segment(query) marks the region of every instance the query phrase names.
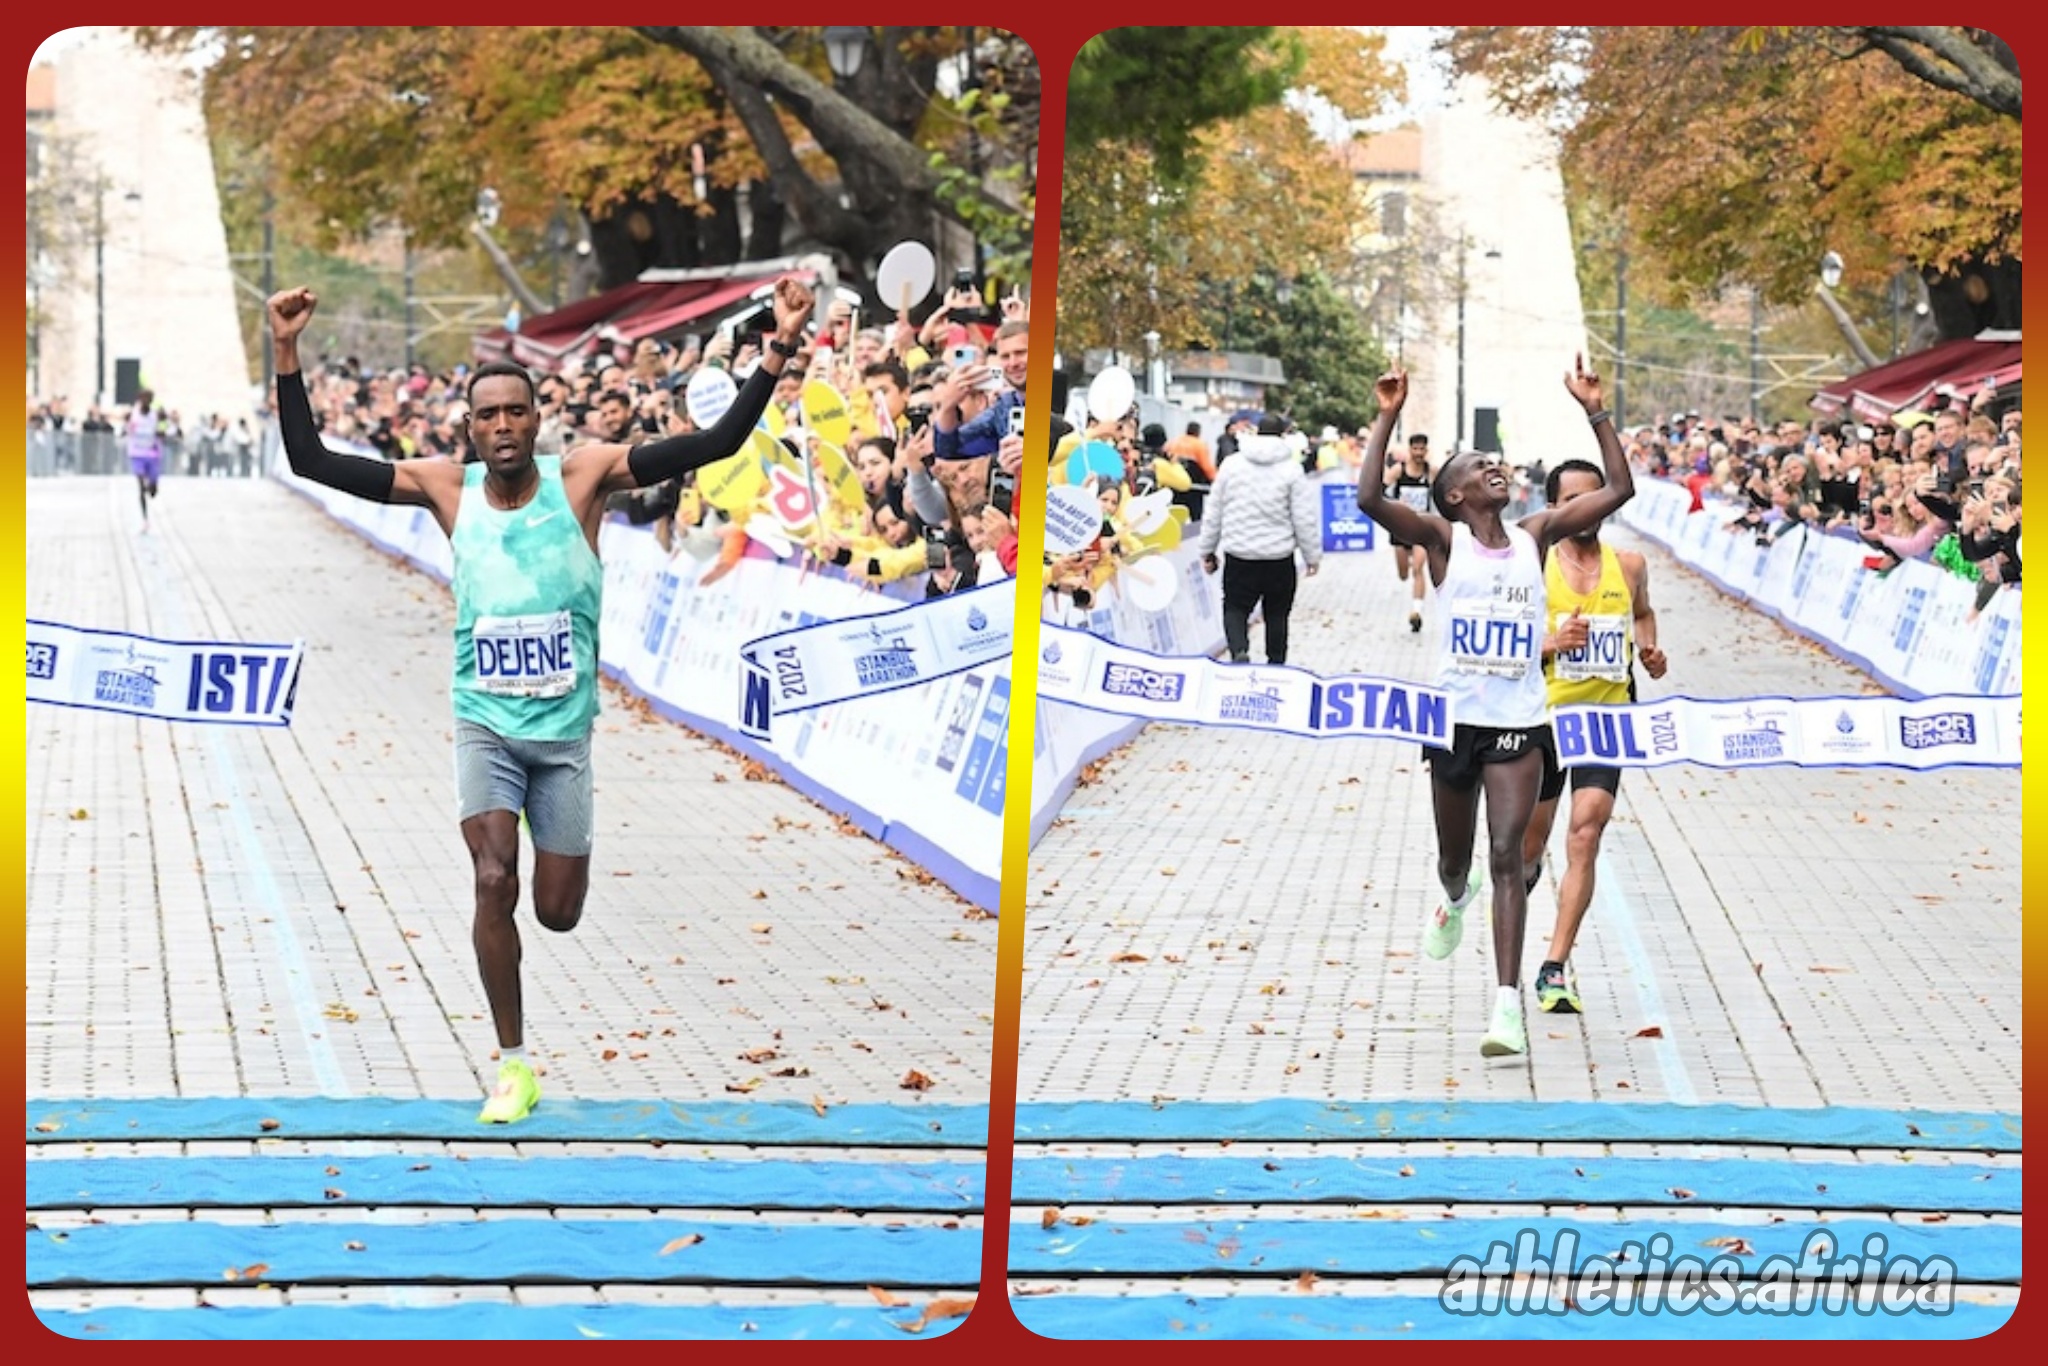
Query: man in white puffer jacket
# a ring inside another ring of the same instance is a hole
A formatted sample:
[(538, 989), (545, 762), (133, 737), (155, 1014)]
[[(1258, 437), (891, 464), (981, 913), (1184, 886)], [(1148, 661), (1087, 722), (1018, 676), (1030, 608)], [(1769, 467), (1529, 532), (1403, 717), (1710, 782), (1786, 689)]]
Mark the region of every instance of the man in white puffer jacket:
[(1204, 508), (1199, 542), (1205, 568), (1211, 575), (1222, 569), (1225, 631), (1231, 661), (1249, 661), (1249, 619), (1254, 608), (1263, 604), (1267, 663), (1286, 663), (1288, 622), (1297, 587), (1295, 556), (1298, 549), (1310, 577), (1316, 574), (1322, 550), (1317, 488), (1306, 479), (1299, 459), (1284, 437), (1284, 421), (1271, 415), (1260, 423), (1257, 435), (1244, 438), (1235, 453), (1220, 466)]

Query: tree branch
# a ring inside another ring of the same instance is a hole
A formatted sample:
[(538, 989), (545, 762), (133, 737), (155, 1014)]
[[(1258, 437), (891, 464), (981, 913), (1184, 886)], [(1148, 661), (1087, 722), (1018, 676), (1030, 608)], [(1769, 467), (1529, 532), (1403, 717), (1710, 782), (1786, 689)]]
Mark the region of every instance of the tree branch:
[(470, 234), (480, 243), (499, 274), (515, 297), (527, 317), (534, 317), (550, 311), (550, 307), (525, 283), (515, 264), (482, 223), (472, 219), (468, 225)]
[(837, 158), (841, 149), (883, 163), (906, 188), (928, 191), (936, 187), (937, 177), (919, 150), (865, 110), (783, 57), (773, 46), (750, 31), (702, 26), (639, 26), (637, 31), (657, 42), (686, 51), (709, 69), (720, 68), (729, 76), (773, 95), (817, 135), (820, 145)]
[(2019, 76), (2005, 69), (1995, 58), (1958, 29), (1931, 26), (1861, 27), (1869, 42), (1916, 78), (1941, 89), (1960, 94), (1997, 113), (2017, 119), (2021, 116), (2021, 84)]
[(1833, 319), (1859, 362), (1867, 369), (1875, 368), (1881, 363), (1862, 337), (1848, 313), (1825, 284), (1817, 284), (1816, 293)]
[(822, 241), (836, 242), (860, 230), (860, 223), (803, 169), (776, 114), (758, 86), (741, 79), (721, 62), (698, 58), (725, 95), (732, 110), (760, 154), (779, 197), (804, 228)]
[[(859, 168), (849, 174), (849, 164), (862, 163), (882, 173), (898, 193), (907, 192), (936, 201), (941, 179), (928, 154), (872, 114), (782, 56), (775, 47), (751, 31), (707, 26), (636, 26), (636, 31), (653, 41), (682, 50), (700, 61), (732, 98), (738, 86), (750, 86), (768, 94), (797, 117), (840, 166), (843, 181), (859, 179)], [(978, 186), (971, 191), (992, 208), (1010, 213), (1010, 208)], [(939, 210), (954, 216), (942, 203)]]

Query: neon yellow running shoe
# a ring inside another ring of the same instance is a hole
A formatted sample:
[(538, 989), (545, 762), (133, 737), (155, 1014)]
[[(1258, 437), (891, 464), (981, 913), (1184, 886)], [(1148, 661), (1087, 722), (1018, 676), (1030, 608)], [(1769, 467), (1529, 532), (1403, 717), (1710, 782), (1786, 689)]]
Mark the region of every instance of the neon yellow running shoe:
[(523, 1061), (515, 1059), (502, 1062), (497, 1087), (480, 1112), (478, 1123), (511, 1123), (525, 1118), (539, 1101), (540, 1093), (537, 1081), (530, 1067)]
[(1462, 938), (1462, 918), (1465, 911), (1475, 902), (1482, 885), (1482, 876), (1477, 863), (1470, 868), (1467, 892), (1462, 906), (1447, 901), (1440, 903), (1428, 921), (1423, 940), (1423, 951), (1432, 960), (1442, 960), (1455, 950)]
[(1547, 970), (1539, 971), (1536, 987), (1539, 1009), (1545, 1013), (1582, 1014), (1582, 1003), (1575, 989), (1575, 984), (1566, 970)]

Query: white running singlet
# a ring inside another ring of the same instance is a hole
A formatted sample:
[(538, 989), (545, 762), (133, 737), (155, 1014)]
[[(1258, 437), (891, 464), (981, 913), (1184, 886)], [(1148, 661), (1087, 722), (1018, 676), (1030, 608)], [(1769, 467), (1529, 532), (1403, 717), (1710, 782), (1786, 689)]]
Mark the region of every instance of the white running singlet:
[(1510, 547), (1495, 552), (1478, 544), (1467, 524), (1454, 522), (1445, 578), (1437, 591), (1442, 626), (1437, 684), (1452, 698), (1452, 713), (1458, 726), (1533, 728), (1548, 723), (1547, 687), (1540, 665), (1547, 587), (1534, 537), (1513, 524), (1505, 527)]

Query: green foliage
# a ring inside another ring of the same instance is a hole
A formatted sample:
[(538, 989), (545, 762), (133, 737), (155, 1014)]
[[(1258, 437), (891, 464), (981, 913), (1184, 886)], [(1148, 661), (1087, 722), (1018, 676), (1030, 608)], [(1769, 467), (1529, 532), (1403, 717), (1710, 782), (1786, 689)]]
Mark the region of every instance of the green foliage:
[(1270, 27), (1187, 27), (1129, 27), (1110, 30), (1091, 39), (1078, 54), (1070, 80), (1066, 136), (1069, 148), (1084, 151), (1103, 141), (1129, 143), (1150, 150), (1163, 188), (1184, 188), (1199, 169), (1194, 137), (1204, 126), (1277, 103), (1303, 68), (1307, 55), (1298, 38)]
[(1234, 349), (1277, 356), (1289, 381), (1285, 387), (1268, 390), (1267, 406), (1289, 413), (1300, 427), (1311, 430), (1328, 425), (1347, 432), (1369, 424), (1375, 412), (1371, 385), (1386, 366), (1386, 356), (1353, 305), (1319, 271), (1294, 280), (1287, 303), (1278, 302), (1273, 284), (1256, 280), (1244, 290), (1233, 321)]

